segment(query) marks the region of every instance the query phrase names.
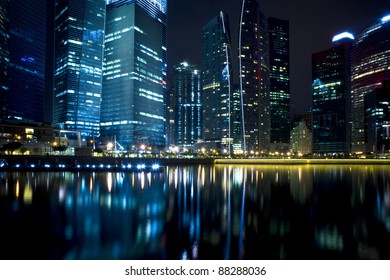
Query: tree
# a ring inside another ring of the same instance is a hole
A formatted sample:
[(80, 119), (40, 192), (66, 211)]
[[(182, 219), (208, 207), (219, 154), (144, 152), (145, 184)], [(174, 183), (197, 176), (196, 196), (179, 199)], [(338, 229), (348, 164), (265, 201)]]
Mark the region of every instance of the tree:
[(8, 151), (8, 154), (12, 154), (15, 151), (19, 149), (23, 146), (23, 144), (19, 142), (10, 142), (8, 143), (7, 143), (3, 145), (3, 149), (6, 151)]

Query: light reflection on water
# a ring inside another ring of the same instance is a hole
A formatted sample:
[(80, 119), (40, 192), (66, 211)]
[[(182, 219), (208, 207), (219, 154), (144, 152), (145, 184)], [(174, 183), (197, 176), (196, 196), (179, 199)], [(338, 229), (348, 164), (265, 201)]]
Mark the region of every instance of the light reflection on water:
[(222, 165), (214, 166), (167, 166), (162, 173), (142, 172), (137, 173), (93, 172), (30, 172), (0, 173), (0, 198), (0, 258), (5, 259), (372, 259), (390, 259), (390, 166), (339, 165), (255, 166)]

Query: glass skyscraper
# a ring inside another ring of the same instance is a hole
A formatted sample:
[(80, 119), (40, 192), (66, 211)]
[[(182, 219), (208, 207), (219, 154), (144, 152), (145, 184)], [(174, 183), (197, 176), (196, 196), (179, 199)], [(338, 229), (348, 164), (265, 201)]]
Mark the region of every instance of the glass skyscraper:
[(53, 110), (53, 122), (60, 125), (64, 129), (81, 131), (83, 139), (91, 138), (95, 135), (99, 134), (101, 98), (102, 92), (104, 28), (106, 4), (105, 0), (57, 0), (55, 4), (55, 60), (54, 83)]
[(364, 100), (365, 96), (376, 88), (380, 88), (384, 79), (390, 77), (390, 15), (382, 18), (375, 22), (357, 37), (354, 43), (352, 54), (352, 73), (351, 96), (351, 113), (352, 135), (351, 143), (352, 147), (352, 152), (359, 153), (365, 152), (365, 135), (364, 128), (365, 124), (364, 117)]
[(174, 90), (176, 102), (175, 103), (175, 127), (174, 132), (176, 144), (180, 147), (186, 147), (191, 148), (202, 136), (202, 114), (201, 91), (201, 71), (194, 65), (190, 65), (184, 62), (174, 67)]
[(202, 73), (203, 77), (202, 88), (203, 124), (204, 131), (203, 136), (204, 141), (211, 144), (219, 150), (223, 150), (230, 147), (233, 138), (232, 131), (231, 114), (232, 110), (231, 106), (232, 102), (232, 75), (230, 35), (229, 19), (225, 13), (220, 12), (218, 16), (209, 21), (203, 28), (202, 55)]
[(101, 140), (106, 141), (111, 141), (115, 139), (121, 146), (128, 150), (137, 150), (142, 144), (152, 149), (160, 149), (166, 145), (165, 131), (167, 82), (166, 76), (167, 40), (166, 34), (167, 22), (167, 1), (147, 0), (108, 0), (107, 10), (104, 63), (103, 92), (101, 114)]
[(270, 138), (269, 91), (269, 48), (268, 43), (267, 20), (264, 14), (260, 12), (258, 4), (256, 0), (243, 0), (242, 5), (239, 34), (239, 65), (240, 91), (242, 95), (243, 119), (243, 131), (245, 142), (242, 146), (246, 152), (265, 152), (269, 150)]
[(334, 37), (333, 42), (333, 46), (329, 49), (316, 53), (312, 55), (312, 81), (313, 79), (312, 90), (313, 94), (312, 99), (312, 117), (313, 153), (334, 153), (345, 154), (349, 153), (350, 140), (349, 115), (350, 75), (350, 60), (353, 37), (351, 33), (344, 33)]
[(1, 91), (3, 118), (18, 120), (42, 122), (44, 111), (45, 79), (46, 55), (46, 0), (33, 0), (29, 1), (17, 0), (10, 1), (1, 1), (1, 12), (3, 15), (0, 20), (1, 51), (0, 66), (2, 69), (1, 80), (2, 86)]
[(274, 151), (278, 151), (287, 152), (289, 148), (290, 132), (290, 78), (289, 25), (289, 21), (270, 17), (268, 21), (269, 49), (270, 65), (270, 128), (271, 150)]
[(8, 27), (9, 22), (8, 17), (8, 0), (0, 0), (0, 118), (6, 118), (7, 114), (7, 107), (8, 85), (8, 67), (9, 55), (8, 42), (9, 38)]

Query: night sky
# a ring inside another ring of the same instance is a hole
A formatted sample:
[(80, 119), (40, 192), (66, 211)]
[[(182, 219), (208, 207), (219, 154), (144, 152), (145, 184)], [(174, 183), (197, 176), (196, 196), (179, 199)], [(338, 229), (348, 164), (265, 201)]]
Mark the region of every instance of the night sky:
[[(324, 50), (330, 47), (332, 38), (335, 34), (347, 31), (351, 32), (356, 36), (376, 20), (390, 13), (390, 0), (302, 0), (298, 1), (286, 0), (257, 0), (264, 15), (289, 20), (290, 24), (291, 99), (295, 113), (306, 113), (311, 107), (311, 55), (316, 52)], [(242, 0), (168, 0), (168, 61), (171, 80), (173, 66), (184, 60), (192, 64), (201, 65), (201, 49), (202, 29), (205, 24), (222, 10), (229, 15), (232, 40), (232, 49), (237, 51), (238, 26)]]

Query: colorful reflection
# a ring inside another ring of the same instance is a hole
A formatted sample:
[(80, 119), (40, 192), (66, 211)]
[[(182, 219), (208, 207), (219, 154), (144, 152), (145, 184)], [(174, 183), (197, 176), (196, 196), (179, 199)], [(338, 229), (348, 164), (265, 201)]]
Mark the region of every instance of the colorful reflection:
[(0, 255), (1, 259), (386, 259), (390, 258), (390, 166), (337, 165), (251, 166), (222, 165), (214, 166), (200, 165), (196, 166), (174, 166), (165, 168), (163, 172), (78, 172), (20, 172), (0, 174), (0, 244), (2, 248)]

